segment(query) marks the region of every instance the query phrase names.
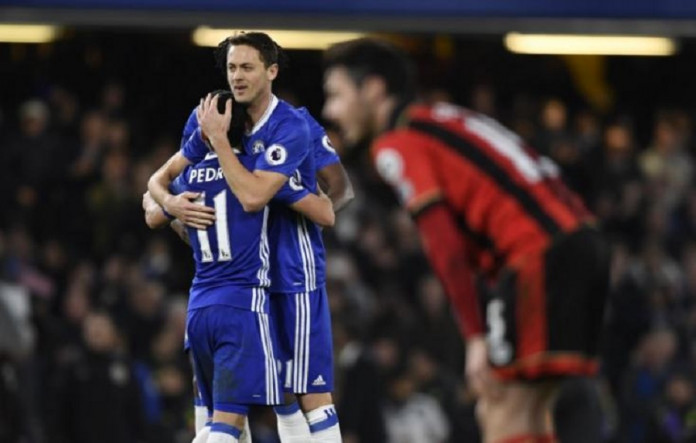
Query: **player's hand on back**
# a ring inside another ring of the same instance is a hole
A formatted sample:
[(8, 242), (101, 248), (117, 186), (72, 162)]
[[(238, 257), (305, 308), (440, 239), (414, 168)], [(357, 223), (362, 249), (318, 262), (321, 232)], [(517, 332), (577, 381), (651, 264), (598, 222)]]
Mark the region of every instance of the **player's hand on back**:
[(202, 101), (197, 110), (197, 117), (201, 130), (210, 141), (214, 149), (216, 149), (216, 140), (227, 139), (227, 135), (230, 126), (232, 110), (232, 102), (229, 98), (225, 103), (225, 112), (222, 114), (218, 112), (218, 104), (220, 95), (208, 94)]
[(198, 229), (205, 229), (210, 226), (215, 222), (215, 209), (196, 202), (201, 194), (194, 192), (184, 192), (170, 197), (165, 201), (164, 209), (174, 217), (190, 227)]

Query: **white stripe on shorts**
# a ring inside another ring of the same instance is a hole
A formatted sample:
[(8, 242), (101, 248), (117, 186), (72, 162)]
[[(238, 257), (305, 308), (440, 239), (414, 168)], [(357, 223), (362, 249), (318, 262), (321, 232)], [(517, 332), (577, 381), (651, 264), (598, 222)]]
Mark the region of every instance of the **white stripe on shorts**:
[(309, 301), (309, 293), (296, 293), (296, 313), (295, 336), (295, 341), (293, 365), (293, 392), (298, 393), (307, 393), (308, 372), (310, 351), (309, 347), (310, 329), (311, 311)]

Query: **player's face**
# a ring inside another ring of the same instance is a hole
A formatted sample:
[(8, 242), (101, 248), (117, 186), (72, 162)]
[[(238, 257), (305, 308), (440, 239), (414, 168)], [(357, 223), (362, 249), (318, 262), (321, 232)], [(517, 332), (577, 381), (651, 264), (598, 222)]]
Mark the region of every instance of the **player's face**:
[(373, 108), (358, 86), (352, 79), (344, 67), (334, 67), (326, 71), (324, 82), (325, 102), (323, 110), (323, 116), (337, 125), (343, 138), (347, 145), (354, 145), (370, 136), (370, 122), (372, 118)]
[(227, 79), (235, 100), (240, 103), (253, 104), (266, 95), (270, 95), (272, 82), (277, 75), (277, 65), (274, 64), (266, 68), (258, 50), (250, 46), (244, 45), (238, 45), (236, 46), (230, 46), (227, 56)]

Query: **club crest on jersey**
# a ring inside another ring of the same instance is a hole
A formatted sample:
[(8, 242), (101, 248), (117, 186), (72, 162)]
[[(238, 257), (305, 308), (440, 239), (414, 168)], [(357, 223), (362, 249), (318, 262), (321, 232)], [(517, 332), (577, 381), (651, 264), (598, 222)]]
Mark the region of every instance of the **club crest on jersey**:
[(392, 148), (384, 148), (379, 151), (375, 160), (375, 165), (378, 172), (387, 183), (396, 184), (402, 179), (404, 166), (402, 157), (399, 152)]
[(257, 140), (253, 142), (252, 149), (252, 154), (259, 154), (265, 151), (265, 146), (262, 140)]
[(265, 152), (265, 156), (267, 163), (273, 166), (277, 166), (282, 164), (286, 162), (287, 156), (287, 151), (283, 146), (275, 144), (269, 147)]

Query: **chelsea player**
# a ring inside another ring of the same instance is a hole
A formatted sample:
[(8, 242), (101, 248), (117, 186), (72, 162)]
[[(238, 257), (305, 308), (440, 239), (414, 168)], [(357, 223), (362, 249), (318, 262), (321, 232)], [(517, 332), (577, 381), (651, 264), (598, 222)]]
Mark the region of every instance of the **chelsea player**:
[[(166, 183), (181, 166), (198, 160), (206, 151), (203, 134), (207, 136), (217, 153), (228, 184), (240, 201), (245, 210), (254, 211), (267, 203), (279, 187), (293, 175), (308, 154), (297, 147), (301, 140), (307, 148), (309, 140), (300, 133), (307, 131), (305, 116), (271, 94), (271, 83), (277, 73), (278, 47), (263, 33), (248, 33), (225, 40), (220, 48), (225, 57), (228, 80), (236, 101), (247, 104), (249, 116), (253, 127), (245, 136), (244, 147), (246, 152), (258, 158), (253, 172), (246, 170), (232, 151), (225, 133), (230, 124), (231, 104), (227, 103), (226, 113), (221, 115), (217, 111), (217, 97), (208, 96), (197, 109), (200, 126), (191, 134), (191, 141), (160, 170), (149, 182), (153, 197), (169, 211), (187, 224), (204, 226), (214, 219), (212, 208), (206, 213), (189, 201), (192, 195), (184, 195), (179, 199), (166, 193)], [(332, 364), (330, 357), (321, 364), (309, 364), (321, 360), (321, 352), (313, 352), (312, 344), (322, 335), (328, 338), (330, 331), (325, 292), (321, 292), (323, 276), (321, 271), (317, 277), (316, 268), (323, 270), (323, 249), (318, 232), (311, 234), (316, 229), (304, 220), (296, 220), (293, 213), (294, 247), (298, 253), (296, 263), (302, 263), (301, 279), (292, 279), (289, 299), (293, 299), (295, 308), (283, 311), (284, 315), (296, 318), (287, 354), (294, 357), (283, 365), (288, 371), (287, 380), (294, 380), (289, 387), (302, 395), (300, 401), (312, 431), (311, 441), (341, 441), (338, 423), (331, 400)], [(305, 183), (309, 189), (315, 189), (314, 167), (310, 158), (293, 184)], [(344, 192), (337, 201), (350, 200), (349, 192)], [(330, 341), (327, 349), (326, 340), (315, 348), (325, 347), (330, 355)], [(289, 416), (297, 416), (299, 411), (283, 410)], [(282, 438), (284, 433), (281, 418), (278, 425)], [(276, 269), (284, 274), (286, 270), (279, 264)], [(322, 169), (336, 169), (336, 163)], [(304, 435), (297, 441), (309, 441)], [(291, 441), (292, 436), (286, 436), (283, 441)], [(280, 251), (274, 257), (284, 256)], [(279, 227), (275, 232), (284, 232)], [(318, 291), (320, 295), (309, 294)]]
[[(196, 271), (190, 294), (187, 324), (188, 345), (192, 356), (200, 400), (212, 413), (212, 424), (197, 436), (194, 442), (205, 441), (211, 442), (238, 441), (250, 404), (274, 405), (280, 402), (273, 335), (273, 324), (269, 324), (267, 288), (269, 284), (268, 206), (259, 212), (245, 212), (226, 184), (216, 154), (210, 153), (201, 162), (187, 167), (170, 187), (173, 193), (194, 192), (200, 195), (198, 204), (207, 204), (215, 209), (217, 217), (214, 226), (204, 230), (187, 227), (187, 238), (194, 252)], [(298, 210), (304, 210), (309, 217), (328, 218), (333, 213), (330, 202), (307, 192), (296, 186), (286, 186), (273, 198)], [(157, 204), (146, 206), (146, 219), (151, 227), (161, 226), (167, 222), (166, 214)], [(251, 167), (256, 159), (249, 156), (240, 156), (244, 166)]]
[[(341, 442), (338, 420), (332, 399), (333, 370), (330, 320), (324, 283), (324, 251), (319, 228), (295, 213), (288, 213), (284, 207), (275, 207), (271, 225), (272, 269), (274, 319), (280, 330), (281, 349), (287, 390), (297, 394), (311, 433), (311, 442)], [(256, 123), (253, 128), (243, 139), (245, 152), (259, 157), (255, 171), (277, 171), (291, 177), (290, 186), (302, 184), (309, 192), (317, 190), (313, 152), (298, 165), (287, 165), (283, 146), (271, 141), (288, 129), (280, 130), (280, 123), (287, 119), (286, 114), (299, 112), (272, 95), (267, 110), (268, 119)], [(226, 103), (225, 114), (218, 113), (218, 97), (209, 95), (197, 109), (201, 128), (220, 157), (223, 170), (233, 191), (242, 199), (245, 191), (240, 164), (224, 134), (229, 126), (231, 117), (231, 102)], [(307, 441), (306, 427), (293, 426), (292, 415), (302, 417), (296, 407), (292, 405), (287, 408), (276, 408), (279, 415), (279, 431), (285, 442)], [(251, 57), (246, 52), (238, 53), (234, 41), (226, 47), (228, 70), (234, 71), (246, 65)], [(321, 152), (329, 152), (330, 146), (323, 130), (306, 112), (299, 111), (305, 122), (313, 124), (310, 138), (322, 144)], [(230, 83), (234, 96), (238, 99), (239, 84), (244, 85), (245, 74), (233, 75)], [(186, 157), (195, 158), (206, 152), (199, 144), (191, 146), (198, 146), (198, 154), (189, 153)], [(327, 161), (322, 166), (337, 162), (337, 157)]]
[[(332, 399), (333, 383), (333, 355), (331, 322), (325, 283), (325, 252), (319, 227), (300, 214), (294, 213), (286, 207), (273, 203), (271, 207), (271, 220), (269, 236), (272, 245), (271, 258), (270, 317), (278, 335), (278, 357), (282, 363), (281, 370), (281, 379), (286, 396), (286, 406), (276, 407), (278, 430), (283, 442), (296, 442), (307, 441), (311, 434), (315, 441), (340, 441), (338, 421)], [(313, 193), (316, 189), (316, 173), (324, 179), (342, 171), (339, 159), (332, 147), (324, 130), (305, 109), (301, 109), (309, 125), (312, 142), (311, 161), (302, 162), (294, 177)], [(334, 204), (334, 210), (346, 199), (341, 197), (352, 191), (346, 188), (343, 192), (335, 185), (328, 188), (339, 205)], [(297, 403), (288, 394), (295, 394), (305, 415), (299, 412)]]
[[(302, 216), (273, 202), (269, 236), (271, 244), (271, 319), (278, 332), (279, 355), (282, 363), (281, 377), (286, 392), (297, 394), (299, 406), (293, 401), (283, 407), (276, 407), (279, 433), (283, 442), (334, 442), (341, 441), (338, 419), (332, 399), (333, 381), (333, 357), (330, 316), (325, 285), (325, 255), (319, 227)], [(289, 183), (290, 187), (304, 187), (306, 192), (316, 192), (316, 172), (339, 162), (322, 127), (304, 109), (300, 111), (310, 126), (312, 153), (295, 171)], [(208, 96), (200, 108), (202, 128), (207, 125), (207, 119), (229, 118), (229, 108), (224, 116), (217, 113), (217, 98)], [(245, 149), (252, 152), (264, 135), (261, 130), (255, 138), (253, 133), (243, 138)], [(216, 149), (232, 152), (229, 146), (221, 142)], [(199, 148), (197, 156), (206, 152)], [(222, 167), (226, 174), (234, 174), (229, 171)]]

